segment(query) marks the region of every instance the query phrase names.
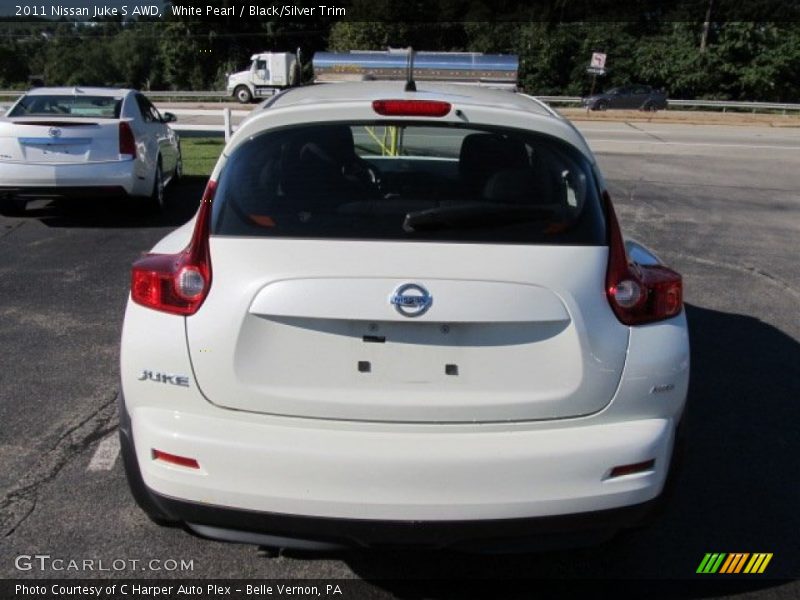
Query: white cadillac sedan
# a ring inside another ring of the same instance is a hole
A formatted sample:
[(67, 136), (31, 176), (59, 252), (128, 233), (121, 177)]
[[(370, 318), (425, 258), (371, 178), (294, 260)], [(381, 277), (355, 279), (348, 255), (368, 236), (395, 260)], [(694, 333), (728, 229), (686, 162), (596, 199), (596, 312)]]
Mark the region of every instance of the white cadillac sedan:
[(21, 96), (0, 121), (0, 199), (8, 211), (22, 211), (28, 199), (36, 197), (87, 197), (130, 196), (139, 197), (155, 211), (164, 207), (164, 189), (171, 179), (181, 177), (182, 165), (179, 137), (167, 124), (176, 118), (170, 113), (161, 114), (144, 95), (133, 89), (77, 88), (35, 88)]
[(662, 494), (673, 462), (689, 379), (689, 345), (680, 278), (642, 245), (625, 242), (595, 159), (578, 130), (539, 101), (514, 92), (420, 83), (418, 91), (405, 91), (401, 82), (365, 82), (293, 88), (260, 106), (233, 135), (214, 170), (195, 218), (169, 235), (134, 265), (121, 346), (121, 439), (128, 480), (137, 503), (157, 522), (180, 522), (204, 537), (274, 546), (317, 548), (387, 544), (468, 547), (557, 533), (574, 540), (599, 541), (620, 528), (638, 523)]

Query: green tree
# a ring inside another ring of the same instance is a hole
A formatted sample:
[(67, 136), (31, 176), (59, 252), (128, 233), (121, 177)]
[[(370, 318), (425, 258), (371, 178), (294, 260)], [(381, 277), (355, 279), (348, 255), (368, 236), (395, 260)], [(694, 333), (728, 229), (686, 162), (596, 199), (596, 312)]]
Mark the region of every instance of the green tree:
[(6, 44), (0, 44), (0, 86), (5, 87), (13, 87), (26, 81), (30, 73), (22, 50), (17, 43), (12, 43)]
[(161, 83), (161, 58), (160, 53), (152, 51), (157, 47), (154, 24), (129, 24), (110, 40), (110, 58), (119, 74), (119, 83), (127, 87), (142, 89), (158, 88)]
[(717, 88), (727, 97), (746, 100), (796, 101), (798, 65), (800, 58), (797, 23), (777, 25), (773, 23), (733, 22), (719, 26), (714, 42), (708, 49), (714, 68), (718, 74)]

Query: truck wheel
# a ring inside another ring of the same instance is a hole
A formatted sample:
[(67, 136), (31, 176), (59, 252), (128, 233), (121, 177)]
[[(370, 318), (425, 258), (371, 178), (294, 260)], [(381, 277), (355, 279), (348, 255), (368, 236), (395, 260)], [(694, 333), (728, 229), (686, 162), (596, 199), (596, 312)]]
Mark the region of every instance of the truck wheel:
[(234, 95), (239, 102), (243, 104), (250, 103), (252, 99), (252, 95), (248, 87), (244, 86), (238, 86), (234, 91)]

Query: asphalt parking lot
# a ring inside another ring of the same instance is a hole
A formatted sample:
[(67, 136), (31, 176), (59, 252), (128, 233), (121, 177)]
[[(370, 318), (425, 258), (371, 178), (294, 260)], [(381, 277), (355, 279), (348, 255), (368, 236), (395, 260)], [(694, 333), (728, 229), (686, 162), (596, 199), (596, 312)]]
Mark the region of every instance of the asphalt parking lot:
[(800, 586), (780, 580), (800, 577), (800, 510), (800, 297), (800, 130), (722, 131), (660, 124), (624, 134), (604, 123), (581, 125), (596, 151), (626, 233), (650, 245), (667, 263), (683, 273), (692, 347), (692, 377), (689, 402), (689, 453), (686, 468), (664, 515), (647, 529), (630, 532), (598, 548), (505, 556), (403, 551), (359, 552), (329, 556), (289, 554), (274, 558), (263, 556), (255, 547), (202, 540), (176, 528), (159, 528), (148, 521), (129, 497), (120, 462), (101, 447), (115, 435), (119, 340), (131, 261), (193, 213), (205, 182), (189, 177), (171, 191), (171, 206), (163, 217), (147, 217), (128, 207), (96, 202), (32, 203), (23, 218), (0, 215), (0, 482), (0, 577), (93, 577), (110, 573), (17, 570), (15, 556), (41, 554), (70, 559), (192, 561), (192, 569), (169, 571), (126, 568), (109, 574), (128, 577), (363, 578), (375, 585), (375, 597), (389, 597), (399, 591), (384, 580), (444, 578), (649, 578), (663, 580), (691, 578), (706, 552), (773, 552), (767, 575), (747, 580), (753, 598), (796, 598)]

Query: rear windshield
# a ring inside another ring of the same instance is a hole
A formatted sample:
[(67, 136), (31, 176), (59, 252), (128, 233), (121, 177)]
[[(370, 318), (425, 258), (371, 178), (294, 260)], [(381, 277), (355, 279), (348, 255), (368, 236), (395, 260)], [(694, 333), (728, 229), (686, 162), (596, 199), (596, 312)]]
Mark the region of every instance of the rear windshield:
[(9, 114), (8, 117), (33, 116), (83, 117), (102, 118), (119, 118), (123, 99), (105, 96), (63, 95), (29, 95), (23, 97), (14, 107)]
[(440, 127), (382, 122), (378, 124), (328, 124), (272, 130), (249, 139), (232, 154), (223, 170), (214, 203), (212, 231), (215, 235), (385, 240), (588, 245), (605, 245), (604, 225), (591, 166), (580, 152), (555, 138), (525, 131), (493, 128)]

